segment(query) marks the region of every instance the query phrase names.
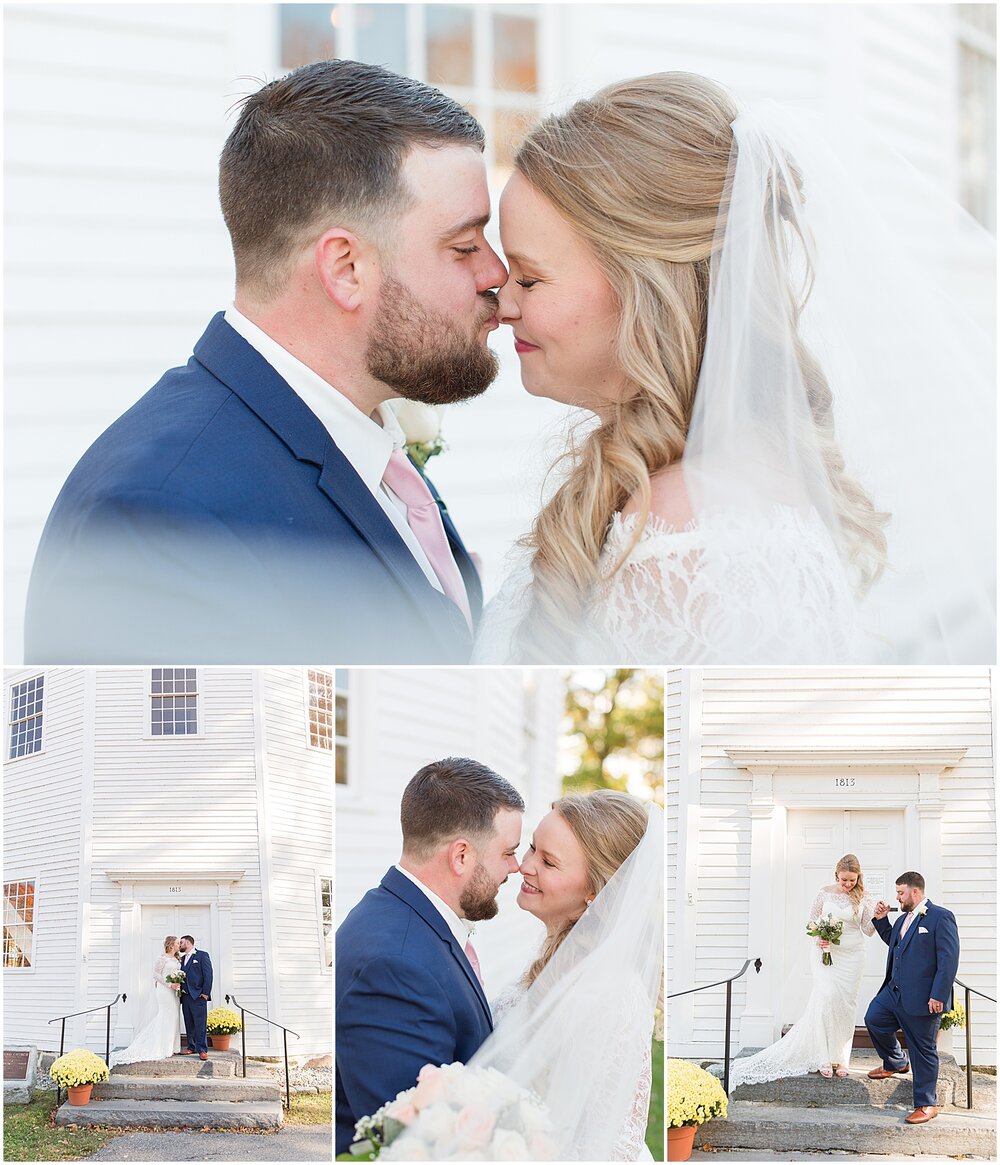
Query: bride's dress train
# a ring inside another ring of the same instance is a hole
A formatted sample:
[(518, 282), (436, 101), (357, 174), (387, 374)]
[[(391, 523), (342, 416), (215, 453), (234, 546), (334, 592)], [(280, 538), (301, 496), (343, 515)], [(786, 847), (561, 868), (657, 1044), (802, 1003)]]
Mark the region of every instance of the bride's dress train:
[(179, 996), (166, 981), (166, 976), (180, 970), (180, 962), (171, 956), (161, 955), (154, 964), (153, 973), (154, 986), (152, 1015), (136, 1033), (132, 1041), (126, 1048), (112, 1052), (109, 1066), (170, 1058), (179, 1048), (180, 1026), (180, 1011)]
[(813, 985), (805, 1010), (786, 1036), (751, 1056), (735, 1059), (730, 1070), (730, 1092), (743, 1083), (752, 1084), (809, 1073), (832, 1064), (849, 1065), (854, 1034), (857, 1004), (865, 966), (864, 938), (875, 933), (872, 918), (875, 902), (871, 895), (865, 895), (856, 913), (851, 899), (834, 885), (819, 890), (808, 917), (814, 921), (830, 914), (845, 924), (840, 944), (831, 946), (832, 967), (822, 965), (822, 952), (813, 940), (810, 957)]

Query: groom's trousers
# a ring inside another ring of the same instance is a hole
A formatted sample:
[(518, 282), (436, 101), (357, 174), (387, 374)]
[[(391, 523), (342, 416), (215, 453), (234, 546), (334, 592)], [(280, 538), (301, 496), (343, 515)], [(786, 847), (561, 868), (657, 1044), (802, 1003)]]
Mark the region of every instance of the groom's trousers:
[(887, 983), (870, 1004), (865, 1017), (866, 1027), (886, 1070), (899, 1070), (906, 1066), (907, 1059), (896, 1036), (897, 1030), (902, 1030), (906, 1038), (913, 1081), (913, 1107), (937, 1106), (936, 1093), (939, 1063), (936, 1041), (940, 1020), (940, 1015), (915, 1016), (907, 1014), (902, 1008), (898, 990)]
[(207, 1002), (199, 997), (195, 997), (185, 990), (182, 996), (182, 1008), (188, 1049), (199, 1053), (208, 1051), (207, 1032)]

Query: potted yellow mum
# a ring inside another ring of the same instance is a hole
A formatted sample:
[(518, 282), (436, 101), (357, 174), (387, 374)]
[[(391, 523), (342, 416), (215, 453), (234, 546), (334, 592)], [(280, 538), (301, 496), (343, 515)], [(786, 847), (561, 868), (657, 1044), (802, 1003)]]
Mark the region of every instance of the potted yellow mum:
[(208, 1012), (206, 1022), (207, 1032), (211, 1039), (214, 1050), (223, 1051), (229, 1050), (231, 1036), (241, 1030), (242, 1024), (240, 1015), (233, 1010), (225, 1007), (217, 1007)]
[(718, 1079), (697, 1066), (684, 1060), (670, 1058), (668, 1065), (668, 1161), (686, 1161), (690, 1157), (696, 1132), (699, 1125), (717, 1116), (726, 1117), (728, 1099)]
[(89, 1103), (93, 1084), (109, 1080), (109, 1069), (102, 1059), (92, 1052), (82, 1048), (78, 1048), (57, 1058), (49, 1070), (49, 1075), (61, 1086), (67, 1088), (70, 1106), (83, 1106)]

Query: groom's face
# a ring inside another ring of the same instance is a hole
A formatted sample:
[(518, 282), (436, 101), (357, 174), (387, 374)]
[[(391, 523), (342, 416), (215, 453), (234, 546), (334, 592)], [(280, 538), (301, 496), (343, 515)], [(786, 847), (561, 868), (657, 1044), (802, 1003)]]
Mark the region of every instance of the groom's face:
[(498, 360), (487, 345), (487, 337), (498, 325), (496, 288), (504, 283), (508, 274), (482, 233), (491, 212), (483, 159), (477, 150), (466, 146), (414, 147), (404, 161), (401, 174), (414, 199), (393, 228), (394, 237), (382, 255), (382, 275), (367, 343), (366, 362), (369, 374), (393, 389), (393, 395), (432, 404), (447, 404), (474, 397), (485, 391), (498, 372)]
[(461, 915), (469, 921), (491, 920), (498, 912), (497, 896), (500, 887), (518, 868), (516, 852), (520, 842), (522, 815), (519, 811), (501, 809), (494, 818), (494, 833), (478, 845), (476, 852), (477, 862), (460, 896)]
[(903, 912), (908, 912), (913, 910), (915, 906), (919, 904), (923, 897), (922, 893), (915, 888), (902, 884), (896, 884), (896, 897), (900, 907)]

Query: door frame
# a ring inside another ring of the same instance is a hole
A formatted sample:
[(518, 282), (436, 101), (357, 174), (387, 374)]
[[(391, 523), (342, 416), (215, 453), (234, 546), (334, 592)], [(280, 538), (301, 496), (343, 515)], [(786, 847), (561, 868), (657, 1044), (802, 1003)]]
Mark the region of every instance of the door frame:
[[(772, 748), (766, 746), (725, 748), (728, 758), (751, 779), (750, 826), (748, 957), (766, 962), (784, 948), (784, 922), (775, 908), (774, 887), (785, 885), (787, 873), (787, 812), (789, 808), (903, 810), (905, 863), (909, 868), (920, 869), (931, 888), (941, 886), (941, 819), (944, 806), (940, 775), (960, 762), (967, 749), (905, 748)], [(779, 1037), (777, 1011), (781, 990), (781, 975), (748, 976), (745, 1006), (740, 1022), (739, 1039), (741, 1047), (766, 1047)], [(851, 786), (836, 783), (851, 780)]]

